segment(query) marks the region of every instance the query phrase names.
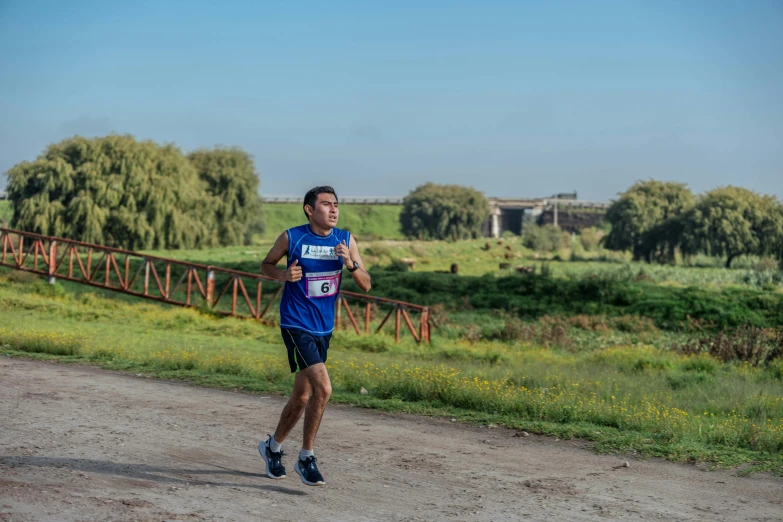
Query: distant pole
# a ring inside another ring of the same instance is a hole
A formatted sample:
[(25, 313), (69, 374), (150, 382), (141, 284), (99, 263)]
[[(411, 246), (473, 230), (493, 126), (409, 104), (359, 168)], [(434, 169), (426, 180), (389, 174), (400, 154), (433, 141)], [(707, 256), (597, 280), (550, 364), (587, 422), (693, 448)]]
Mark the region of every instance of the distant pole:
[(555, 194), (554, 199), (555, 197), (554, 214), (554, 226), (558, 227), (558, 194)]

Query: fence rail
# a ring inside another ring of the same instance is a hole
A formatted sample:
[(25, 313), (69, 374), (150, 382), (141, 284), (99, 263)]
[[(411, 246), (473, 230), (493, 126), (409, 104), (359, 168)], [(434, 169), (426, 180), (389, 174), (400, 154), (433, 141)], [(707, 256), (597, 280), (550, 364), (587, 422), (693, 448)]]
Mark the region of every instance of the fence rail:
[[(0, 228), (0, 240), (2, 244), (1, 266), (47, 276), (52, 284), (60, 279), (178, 306), (193, 307), (204, 307), (218, 314), (253, 319), (270, 324), (276, 323), (269, 316), (270, 309), (282, 294), (284, 286), (282, 282), (263, 275), (149, 255), (137, 252), (4, 228)], [(359, 335), (371, 335), (379, 333), (394, 314), (395, 343), (406, 329), (417, 342), (430, 342), (430, 312), (428, 307), (405, 302), (341, 290), (336, 303), (335, 329), (351, 328)], [(357, 318), (351, 303), (363, 308), (363, 325)], [(417, 315), (420, 324), (414, 324)], [(384, 313), (383, 319), (376, 321)]]

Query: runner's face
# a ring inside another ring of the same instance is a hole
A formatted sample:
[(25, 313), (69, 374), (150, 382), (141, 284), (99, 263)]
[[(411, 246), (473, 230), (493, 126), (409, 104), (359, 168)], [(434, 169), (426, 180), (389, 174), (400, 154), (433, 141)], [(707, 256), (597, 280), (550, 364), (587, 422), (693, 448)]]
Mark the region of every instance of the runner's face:
[(323, 228), (332, 228), (336, 226), (339, 215), (339, 210), (336, 198), (333, 194), (324, 193), (318, 195), (312, 212), (310, 216), (311, 223)]

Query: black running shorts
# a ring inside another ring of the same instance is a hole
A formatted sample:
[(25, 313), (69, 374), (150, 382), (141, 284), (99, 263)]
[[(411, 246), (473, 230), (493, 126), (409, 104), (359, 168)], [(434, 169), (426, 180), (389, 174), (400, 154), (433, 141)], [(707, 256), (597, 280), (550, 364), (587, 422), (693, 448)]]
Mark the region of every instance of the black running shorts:
[(316, 336), (301, 330), (281, 328), (282, 337), (287, 348), (289, 364), (292, 373), (301, 370), (318, 363), (325, 363), (327, 359), (327, 352), (331, 338), (331, 334), (324, 336)]

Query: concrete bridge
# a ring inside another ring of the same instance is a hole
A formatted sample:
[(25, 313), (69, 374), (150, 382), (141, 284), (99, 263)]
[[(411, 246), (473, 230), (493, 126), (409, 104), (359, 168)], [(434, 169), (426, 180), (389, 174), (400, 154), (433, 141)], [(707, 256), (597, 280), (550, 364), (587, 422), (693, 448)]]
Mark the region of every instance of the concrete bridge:
[(525, 222), (535, 223), (544, 211), (552, 210), (554, 216), (553, 223), (558, 226), (558, 212), (564, 210), (574, 210), (595, 209), (600, 211), (605, 210), (611, 205), (611, 201), (578, 200), (575, 192), (558, 194), (544, 198), (488, 198), (490, 209), (490, 216), (484, 227), (484, 235), (488, 237), (500, 237), (504, 231), (509, 231), (517, 235), (521, 234)]

